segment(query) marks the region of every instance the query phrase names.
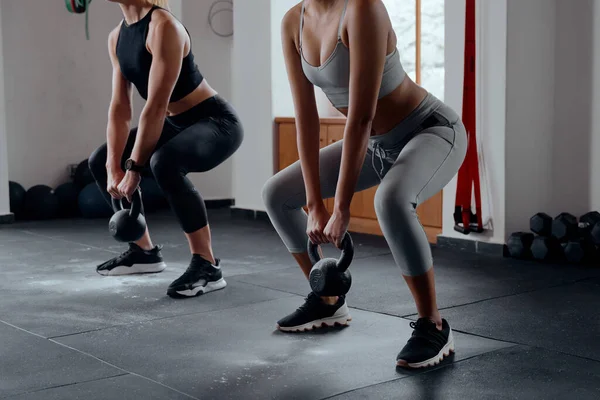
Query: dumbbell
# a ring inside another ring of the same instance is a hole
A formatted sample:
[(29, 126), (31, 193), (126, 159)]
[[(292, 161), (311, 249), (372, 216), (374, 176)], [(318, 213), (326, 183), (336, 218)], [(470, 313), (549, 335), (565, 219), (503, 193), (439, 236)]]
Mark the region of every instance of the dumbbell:
[[(593, 211), (594, 212), (589, 212), (580, 217), (577, 232), (577, 237), (567, 239), (567, 241), (562, 244), (564, 260), (569, 263), (578, 264), (588, 261), (593, 261), (597, 254), (597, 250), (592, 236), (592, 232), (595, 226), (600, 223), (600, 213)], [(571, 220), (567, 224), (572, 224), (572, 216), (567, 216), (567, 218)], [(572, 225), (566, 229), (573, 230)]]
[(564, 260), (569, 263), (574, 264), (579, 264), (583, 262), (586, 257), (586, 251), (585, 246), (583, 240), (572, 240), (562, 244)]
[(552, 235), (552, 230), (553, 220), (551, 216), (545, 213), (541, 212), (536, 214), (530, 218), (530, 230), (536, 234), (542, 236), (548, 237)]
[(512, 233), (507, 242), (507, 246), (508, 252), (512, 258), (526, 259), (531, 257), (531, 247), (534, 240), (534, 235), (529, 232), (516, 232)]
[(552, 222), (552, 235), (561, 242), (566, 242), (572, 239), (577, 238), (579, 231), (578, 223), (577, 218), (573, 215), (569, 213), (563, 212), (556, 217)]
[[(563, 250), (559, 240), (553, 234), (554, 229), (561, 237), (566, 234), (560, 231), (565, 229), (570, 235), (572, 227), (569, 224), (570, 220), (565, 213), (559, 215), (555, 220), (548, 214), (540, 212), (530, 218), (530, 230), (538, 235), (532, 241), (530, 250), (533, 258), (539, 261), (556, 261), (562, 257)], [(556, 220), (556, 229), (554, 226)], [(574, 225), (577, 226), (576, 220)]]
[(592, 211), (587, 213), (580, 218), (579, 230), (581, 236), (597, 245), (600, 245), (600, 213), (596, 211)]
[(559, 241), (555, 237), (551, 236), (536, 236), (533, 241), (531, 247), (531, 253), (534, 259), (541, 261), (556, 261), (562, 256), (563, 250)]

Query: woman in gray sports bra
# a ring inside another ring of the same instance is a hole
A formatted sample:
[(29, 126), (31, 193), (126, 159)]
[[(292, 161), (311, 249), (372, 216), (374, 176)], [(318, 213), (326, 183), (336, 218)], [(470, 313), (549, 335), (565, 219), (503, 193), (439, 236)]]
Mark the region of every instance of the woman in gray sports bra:
[[(384, 4), (380, 1), (354, 0), (306, 0), (288, 11), (282, 22), (283, 49), (295, 106), (298, 146), (300, 160), (269, 179), (263, 190), (263, 197), (271, 222), (307, 277), (312, 266), (306, 251), (307, 238), (318, 244), (331, 242), (339, 247), (349, 223), (349, 206), (354, 193), (379, 185), (375, 198), (375, 208), (381, 228), (415, 300), (420, 319), (411, 323), (414, 333), (396, 358), (397, 365), (414, 368), (433, 366), (454, 350), (452, 330), (437, 308), (432, 256), (428, 240), (416, 214), (416, 207), (441, 190), (456, 174), (466, 154), (466, 132), (458, 114), (411, 80), (403, 69), (396, 46), (396, 38)], [(322, 299), (311, 292), (301, 308), (277, 322), (281, 331), (302, 331), (323, 325), (346, 324), (351, 320), (344, 296)], [(343, 140), (319, 150), (319, 120), (313, 86), (320, 87), (335, 107), (348, 117)], [(333, 215), (328, 213), (323, 200), (335, 197)], [(308, 207), (308, 216), (302, 209)]]

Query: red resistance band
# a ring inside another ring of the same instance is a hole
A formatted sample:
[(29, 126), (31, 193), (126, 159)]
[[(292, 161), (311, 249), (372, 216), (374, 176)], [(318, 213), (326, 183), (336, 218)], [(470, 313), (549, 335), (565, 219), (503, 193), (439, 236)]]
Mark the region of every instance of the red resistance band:
[[(467, 151), (465, 159), (458, 173), (458, 177), (454, 218), (456, 231), (466, 234), (473, 232), (483, 232), (481, 209), (481, 199), (476, 134), (476, 38), (475, 0), (466, 0), (465, 47), (462, 119), (467, 131)], [(472, 211), (471, 205), (473, 190), (475, 197), (475, 215)]]

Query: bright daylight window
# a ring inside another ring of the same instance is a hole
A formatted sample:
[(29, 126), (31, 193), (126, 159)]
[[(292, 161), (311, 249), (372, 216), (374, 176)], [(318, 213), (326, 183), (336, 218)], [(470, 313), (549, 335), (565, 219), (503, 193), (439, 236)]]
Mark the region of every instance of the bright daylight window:
[(398, 38), (398, 47), (403, 65), (410, 77), (442, 101), (444, 100), (444, 0), (383, 0), (391, 19), (393, 27)]

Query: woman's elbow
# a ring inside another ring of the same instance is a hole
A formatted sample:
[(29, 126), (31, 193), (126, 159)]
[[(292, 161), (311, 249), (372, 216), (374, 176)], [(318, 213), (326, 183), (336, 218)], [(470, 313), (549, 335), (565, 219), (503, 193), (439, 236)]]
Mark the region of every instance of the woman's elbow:
[(363, 130), (370, 130), (375, 116), (374, 113), (361, 113), (348, 119), (347, 125), (354, 130), (362, 131)]
[(151, 103), (147, 103), (141, 114), (141, 118), (146, 119), (159, 119), (167, 117), (168, 109), (167, 111), (168, 104)]
[(109, 120), (116, 122), (122, 122), (127, 123), (131, 122), (132, 116), (132, 110), (130, 105), (124, 104), (112, 104), (109, 109)]

